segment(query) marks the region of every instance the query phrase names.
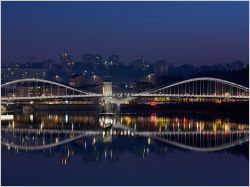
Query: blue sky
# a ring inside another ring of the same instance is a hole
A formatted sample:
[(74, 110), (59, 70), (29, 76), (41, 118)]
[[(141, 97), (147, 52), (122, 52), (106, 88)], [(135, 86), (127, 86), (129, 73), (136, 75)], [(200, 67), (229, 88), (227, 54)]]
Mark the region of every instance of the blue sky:
[(19, 62), (23, 63), (31, 57), (36, 57), (37, 60), (53, 59), (58, 62), (60, 52), (67, 52), (71, 54), (73, 59), (80, 60), (82, 54), (87, 53), (101, 54), (105, 56), (112, 54), (119, 54), (122, 62), (128, 63), (137, 58), (144, 58), (149, 62), (153, 62), (159, 59), (164, 59), (174, 64), (180, 64), (189, 63), (197, 65), (210, 64), (239, 60), (248, 63), (248, 25), (249, 27), (248, 8), (249, 4), (246, 0), (245, 2), (2, 2), (2, 63)]

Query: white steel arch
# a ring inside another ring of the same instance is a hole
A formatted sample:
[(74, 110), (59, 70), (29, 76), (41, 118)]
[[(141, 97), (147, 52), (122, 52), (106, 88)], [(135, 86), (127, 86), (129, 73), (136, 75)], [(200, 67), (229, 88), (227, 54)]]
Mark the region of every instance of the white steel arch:
[(172, 84), (171, 84), (167, 86), (165, 86), (156, 90), (152, 90), (144, 92), (142, 93), (153, 93), (153, 92), (162, 90), (168, 88), (178, 85), (187, 83), (197, 81), (213, 81), (226, 84), (229, 85), (234, 86), (241, 89), (245, 91), (249, 91), (249, 89), (248, 88), (238, 84), (228, 81), (222, 79), (207, 77), (202, 77), (198, 78), (193, 78), (186, 80), (182, 81)]
[[(180, 98), (192, 97), (195, 98), (206, 98), (210, 99), (217, 98), (231, 98), (242, 99), (244, 100), (249, 99), (249, 88), (243, 86), (232, 82), (221, 79), (208, 77), (200, 77), (198, 78), (193, 78), (186, 80), (182, 81), (159, 88), (148, 90), (140, 93), (129, 95), (128, 97), (121, 100), (121, 103), (126, 102), (128, 102), (135, 99), (139, 97), (155, 97), (160, 96), (158, 97)], [(196, 87), (193, 87), (193, 90), (186, 91), (186, 89), (184, 92), (184, 87), (188, 85), (189, 84)], [(204, 83), (210, 86), (210, 90), (206, 90), (206, 87), (204, 87)], [(216, 90), (211, 90), (211, 85), (213, 85), (216, 87), (212, 88)], [(197, 87), (197, 85), (199, 86), (201, 87)], [(218, 88), (218, 90), (215, 89)], [(178, 87), (178, 92), (177, 90)]]
[(93, 94), (94, 93), (79, 90), (71, 87), (69, 86), (64, 85), (59, 83), (47, 80), (32, 78), (28, 78), (26, 79), (21, 79), (12, 81), (1, 85), (1, 88), (5, 87), (9, 85), (15, 84), (16, 83), (31, 82), (39, 82), (46, 83), (54, 85), (61, 87), (67, 88), (68, 89), (73, 90), (80, 93), (87, 95), (89, 94)]
[[(249, 134), (248, 130), (234, 131), (230, 132), (232, 134), (237, 135), (224, 142), (223, 141), (204, 146), (198, 145), (182, 142), (177, 139), (167, 138), (163, 138), (162, 135), (168, 136), (173, 134), (174, 135), (183, 135), (187, 136), (200, 135), (204, 132), (180, 131), (174, 131), (176, 132), (166, 131), (159, 132), (151, 131), (138, 131), (129, 127), (120, 124), (114, 129), (119, 129), (123, 131), (128, 131), (133, 132), (133, 136), (140, 136), (146, 138), (151, 138), (158, 141), (179, 147), (185, 149), (195, 151), (208, 152), (217, 151), (226, 149), (242, 144), (249, 141)], [(8, 132), (11, 134), (11, 138), (13, 137), (13, 133), (22, 134), (19, 132), (28, 133), (32, 133), (38, 135), (41, 133), (56, 134), (63, 134), (74, 135), (68, 138), (58, 141), (54, 141), (47, 144), (40, 142), (39, 144), (21, 145), (20, 142), (15, 144), (15, 143), (7, 140), (7, 135), (1, 142), (1, 144), (11, 148), (23, 150), (39, 150), (46, 149), (54, 147), (65, 144), (84, 137), (104, 135), (104, 131), (94, 131), (78, 130), (74, 131), (70, 130), (58, 130), (42, 129), (44, 130), (36, 129), (17, 129), (3, 128), (1, 132)], [(225, 134), (225, 136), (228, 132), (223, 131), (217, 132), (217, 136)], [(123, 134), (117, 132), (112, 136), (119, 136)]]

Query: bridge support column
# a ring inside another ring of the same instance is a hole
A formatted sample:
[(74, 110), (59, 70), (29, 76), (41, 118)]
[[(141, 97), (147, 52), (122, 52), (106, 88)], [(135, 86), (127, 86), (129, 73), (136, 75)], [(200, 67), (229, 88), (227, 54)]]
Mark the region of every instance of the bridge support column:
[(1, 105), (1, 114), (5, 113), (6, 111), (7, 113), (7, 107), (3, 105)]
[(29, 113), (27, 114), (34, 112), (34, 107), (33, 107), (29, 105), (24, 105), (22, 109), (23, 111), (23, 113)]
[(116, 103), (116, 113), (119, 114), (120, 114), (120, 107), (121, 103)]

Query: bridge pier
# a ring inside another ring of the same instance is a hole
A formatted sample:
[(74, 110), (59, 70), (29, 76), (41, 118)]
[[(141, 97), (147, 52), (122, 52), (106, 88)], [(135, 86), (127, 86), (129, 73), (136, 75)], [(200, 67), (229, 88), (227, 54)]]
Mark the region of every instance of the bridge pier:
[(7, 107), (3, 105), (1, 105), (1, 114), (8, 112), (7, 111)]
[(104, 97), (103, 100), (103, 107), (102, 111), (105, 113), (112, 113), (119, 114), (120, 112), (120, 108), (121, 102), (120, 102), (117, 100), (115, 100), (109, 97)]
[(116, 103), (116, 114), (120, 114), (120, 109), (121, 103)]
[(30, 113), (34, 112), (34, 107), (30, 105), (24, 105), (22, 108), (23, 113)]

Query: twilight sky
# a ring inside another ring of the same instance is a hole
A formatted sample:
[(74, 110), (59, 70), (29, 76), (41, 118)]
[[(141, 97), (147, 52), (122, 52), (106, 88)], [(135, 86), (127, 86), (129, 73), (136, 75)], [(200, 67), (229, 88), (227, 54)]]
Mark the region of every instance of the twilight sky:
[(174, 64), (179, 64), (190, 63), (195, 65), (212, 64), (223, 62), (240, 60), (248, 64), (248, 48), (249, 2), (243, 2), (2, 2), (2, 63), (6, 64), (11, 62), (22, 63), (35, 56), (37, 60), (53, 59), (58, 62), (60, 52), (69, 52), (74, 60), (80, 60), (82, 54), (87, 53), (102, 54), (105, 58), (111, 54), (119, 54), (122, 62), (128, 63), (137, 58), (144, 58), (149, 62), (153, 62), (159, 59), (164, 59)]

